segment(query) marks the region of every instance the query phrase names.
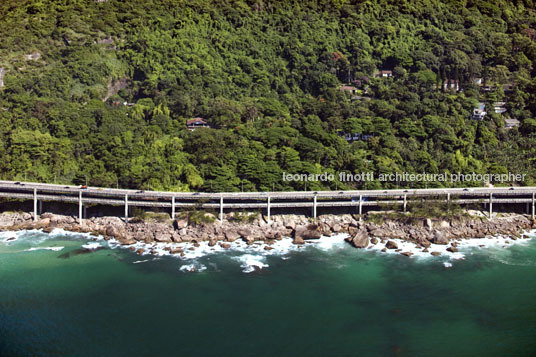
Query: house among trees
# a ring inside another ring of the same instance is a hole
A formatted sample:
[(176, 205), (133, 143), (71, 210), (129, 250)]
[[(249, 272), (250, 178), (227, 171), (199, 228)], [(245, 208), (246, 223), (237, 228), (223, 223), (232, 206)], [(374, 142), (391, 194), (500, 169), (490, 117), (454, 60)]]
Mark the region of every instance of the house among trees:
[(507, 82), (503, 84), (503, 90), (505, 93), (509, 93), (513, 91), (514, 90), (515, 82), (512, 80), (508, 80)]
[(194, 131), (195, 129), (200, 128), (210, 128), (210, 126), (206, 121), (201, 118), (198, 117), (198, 118), (191, 119), (187, 121), (186, 125), (188, 130)]
[(512, 129), (515, 127), (519, 127), (520, 123), (520, 121), (516, 119), (507, 118), (506, 120), (505, 118), (505, 128), (508, 129)]
[(363, 76), (358, 79), (352, 80), (352, 84), (359, 88), (361, 88), (365, 87), (365, 85), (369, 84), (370, 80), (371, 79), (367, 76)]
[(374, 73), (374, 77), (379, 78), (389, 78), (393, 77), (393, 73), (392, 70), (379, 70), (381, 71), (377, 71)]
[(495, 113), (500, 114), (504, 113), (508, 110), (505, 108), (506, 102), (495, 102), (493, 105), (494, 111)]
[(457, 92), (459, 92), (461, 88), (459, 80), (449, 79), (450, 80), (445, 80), (443, 84), (443, 89), (446, 91), (450, 90), (454, 90)]
[(342, 131), (338, 131), (338, 135), (344, 137), (347, 142), (351, 142), (360, 140), (362, 141), (366, 141), (375, 136), (372, 134), (351, 133), (346, 133)]
[(354, 95), (357, 94), (358, 89), (356, 87), (348, 85), (344, 85), (340, 88), (342, 92), (349, 93)]
[(476, 108), (475, 107), (473, 111), (472, 118), (474, 120), (483, 120), (485, 117), (487, 113), (485, 110), (485, 103), (480, 102)]
[[(501, 85), (503, 90), (505, 93), (509, 93), (513, 91), (515, 84), (516, 83), (512, 80), (508, 80), (507, 82)], [(485, 84), (487, 85), (482, 85), (481, 88), (482, 91), (486, 91), (488, 92), (497, 89), (497, 85), (493, 84)]]
[(351, 97), (351, 101), (359, 101), (366, 100), (370, 101), (372, 98), (368, 96), (364, 96), (356, 95)]

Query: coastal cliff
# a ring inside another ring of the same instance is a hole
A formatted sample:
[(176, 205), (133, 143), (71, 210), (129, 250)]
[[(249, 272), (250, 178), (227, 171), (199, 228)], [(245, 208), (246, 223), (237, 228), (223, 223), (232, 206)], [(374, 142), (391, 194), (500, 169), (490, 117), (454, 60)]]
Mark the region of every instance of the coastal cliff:
[[(348, 234), (347, 242), (357, 248), (370, 248), (378, 244), (383, 244), (383, 251), (393, 250), (409, 257), (411, 253), (398, 248), (397, 240), (410, 242), (426, 253), (431, 244), (448, 245), (448, 252), (456, 252), (457, 241), (469, 238), (483, 238), (491, 236), (507, 236), (511, 239), (523, 238), (523, 232), (536, 227), (536, 222), (524, 215), (508, 213), (498, 214), (492, 221), (482, 216), (472, 215), (444, 218), (391, 217), (387, 214), (381, 215), (371, 215), (361, 222), (354, 215), (332, 215), (320, 216), (315, 223), (303, 216), (293, 215), (272, 216), (270, 223), (261, 214), (248, 216), (247, 220), (232, 214), (226, 215), (223, 223), (216, 222), (214, 215), (204, 214), (202, 222), (187, 215), (176, 219), (131, 219), (127, 225), (119, 217), (97, 217), (86, 219), (80, 225), (74, 217), (47, 213), (43, 213), (36, 222), (30, 213), (7, 212), (0, 214), (0, 230), (17, 230), (40, 229), (46, 232), (59, 228), (74, 232), (90, 233), (95, 236), (100, 235), (108, 240), (113, 238), (122, 245), (127, 246), (141, 242), (146, 244), (146, 248), (140, 248), (136, 250), (138, 254), (151, 253), (151, 245), (157, 243), (170, 243), (168, 249), (174, 254), (182, 255), (188, 244), (195, 248), (201, 242), (208, 242), (209, 246), (219, 245), (223, 248), (229, 248), (231, 243), (237, 240), (242, 240), (249, 245), (254, 244), (263, 244), (265, 250), (270, 250), (273, 243), (286, 237), (292, 237), (295, 245), (303, 245), (308, 241), (336, 234)], [(172, 243), (187, 243), (182, 245), (174, 248)], [(430, 252), (433, 256), (438, 252)]]

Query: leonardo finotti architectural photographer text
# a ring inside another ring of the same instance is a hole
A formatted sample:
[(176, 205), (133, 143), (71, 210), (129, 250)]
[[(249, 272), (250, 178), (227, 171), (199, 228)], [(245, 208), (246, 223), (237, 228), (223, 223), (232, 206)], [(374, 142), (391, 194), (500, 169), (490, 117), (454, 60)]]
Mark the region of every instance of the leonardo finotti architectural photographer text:
[(294, 174), (283, 172), (283, 181), (288, 182), (329, 182), (333, 181), (346, 182), (368, 182), (372, 181), (389, 182), (448, 182), (452, 183), (475, 182), (494, 183), (517, 182), (523, 182), (527, 174), (515, 174), (509, 172), (505, 174), (489, 174), (467, 173), (450, 173), (446, 172), (440, 173), (406, 173), (408, 172), (399, 173), (379, 174), (377, 175), (372, 172), (364, 172), (353, 174), (348, 172), (332, 173), (325, 172), (321, 174)]

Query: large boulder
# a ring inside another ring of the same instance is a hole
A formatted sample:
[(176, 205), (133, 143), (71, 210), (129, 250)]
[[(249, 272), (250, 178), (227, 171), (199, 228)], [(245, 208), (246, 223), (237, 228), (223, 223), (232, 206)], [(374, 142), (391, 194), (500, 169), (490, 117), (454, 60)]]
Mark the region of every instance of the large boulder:
[(449, 241), (446, 235), (443, 231), (439, 231), (437, 229), (434, 233), (432, 241), (433, 243), (438, 244), (444, 245), (448, 244)]
[(185, 228), (188, 226), (188, 219), (186, 218), (177, 218), (174, 222), (174, 228), (178, 230)]
[(311, 224), (304, 226), (305, 225), (297, 226), (293, 233), (293, 237), (296, 238), (300, 238), (304, 240), (315, 239), (319, 239), (322, 235), (322, 234), (319, 229), (319, 226), (315, 224)]
[(421, 246), (425, 248), (429, 248), (431, 245), (430, 241), (428, 239), (424, 238), (420, 239), (419, 238), (418, 242), (420, 245)]
[(290, 217), (284, 217), (283, 220), (283, 224), (285, 227), (286, 228), (294, 230), (296, 227), (296, 223), (294, 219)]
[(341, 225), (337, 223), (335, 223), (331, 228), (333, 232), (338, 233), (342, 231), (343, 229)]
[(386, 243), (385, 247), (388, 249), (398, 249), (398, 246), (396, 242), (390, 240)]
[(250, 229), (242, 228), (237, 230), (238, 235), (243, 239), (247, 241), (248, 239), (252, 234), (251, 230)]
[(40, 220), (39, 221), (39, 225), (43, 227), (49, 226), (51, 222), (50, 218), (44, 218)]
[(369, 244), (369, 238), (368, 233), (364, 230), (359, 230), (355, 235), (349, 238), (347, 238), (347, 241), (352, 245), (357, 248), (366, 248)]
[(117, 238), (124, 234), (124, 229), (122, 229), (116, 226), (110, 225), (106, 227), (106, 235), (116, 238)]
[(239, 238), (240, 238), (240, 234), (233, 230), (228, 230), (224, 232), (225, 239), (230, 242), (232, 242)]
[(428, 230), (432, 230), (433, 228), (433, 224), (431, 219), (429, 218), (428, 217), (425, 221), (425, 226)]
[(155, 241), (159, 242), (163, 242), (168, 243), (172, 241), (172, 237), (170, 234), (163, 232), (156, 232), (155, 231), (154, 236)]
[(304, 239), (298, 236), (293, 238), (293, 244), (300, 245), (306, 244), (305, 243)]
[(127, 245), (136, 243), (136, 240), (132, 237), (129, 236), (126, 231), (124, 226), (113, 225), (109, 225), (106, 229), (106, 234), (107, 236), (114, 237), (119, 243), (123, 245)]
[(177, 243), (182, 242), (181, 236), (179, 232), (175, 231), (176, 232), (173, 232), (172, 236), (172, 240)]
[(189, 243), (194, 242), (198, 240), (198, 237), (195, 231), (188, 231), (185, 235), (181, 235), (181, 238), (182, 242), (187, 242)]
[(0, 227), (8, 227), (13, 226), (17, 224), (20, 224), (26, 220), (23, 214), (22, 213), (14, 212), (13, 213), (9, 212), (5, 212), (5, 213), (0, 214)]

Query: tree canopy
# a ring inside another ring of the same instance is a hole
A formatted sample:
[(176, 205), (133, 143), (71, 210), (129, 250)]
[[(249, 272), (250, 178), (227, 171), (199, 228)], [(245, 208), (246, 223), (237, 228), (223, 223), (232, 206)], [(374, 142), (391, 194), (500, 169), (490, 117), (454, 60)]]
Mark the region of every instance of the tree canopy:
[[(426, 0), (315, 0), (299, 1), (259, 0), (191, 1), (179, 0), (81, 1), (73, 0), (4, 0), (0, 5), (0, 65), (5, 71), (0, 94), (0, 178), (177, 191), (302, 190), (304, 183), (283, 181), (283, 173), (364, 172), (427, 172), (526, 173), (525, 185), (536, 183), (536, 41), (536, 14), (534, 1)], [(409, 187), (410, 183), (354, 183), (320, 182), (307, 189)], [(185, 121), (200, 116), (212, 126), (189, 131)], [(478, 101), (487, 103), (488, 116), (480, 121), (471, 118)], [(505, 118), (519, 119), (519, 128), (505, 129)], [(506, 113), (494, 113), (493, 104), (504, 101)], [(362, 134), (359, 140), (346, 140), (343, 134)], [(392, 76), (377, 76), (378, 70), (389, 70)], [(423, 187), (424, 183), (413, 183), (411, 187)]]

